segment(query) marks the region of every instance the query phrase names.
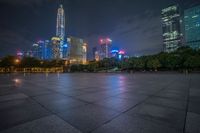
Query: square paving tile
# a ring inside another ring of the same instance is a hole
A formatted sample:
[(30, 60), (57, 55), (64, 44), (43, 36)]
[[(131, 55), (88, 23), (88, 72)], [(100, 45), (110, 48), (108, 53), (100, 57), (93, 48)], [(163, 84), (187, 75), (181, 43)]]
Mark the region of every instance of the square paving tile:
[(76, 98), (86, 102), (93, 103), (99, 101), (101, 101), (110, 97), (111, 96), (103, 95), (105, 94), (93, 93), (88, 93), (90, 94), (86, 94), (74, 97)]
[(10, 129), (8, 129), (0, 133), (82, 133), (76, 129), (58, 117), (54, 115), (50, 115), (52, 116), (43, 117), (39, 119), (28, 122), (27, 123), (16, 126)]
[(105, 107), (110, 108), (117, 111), (122, 112), (123, 112), (133, 107), (139, 103), (141, 101), (137, 99), (133, 100), (135, 99), (128, 100), (130, 99), (126, 99), (120, 98), (112, 97), (107, 99), (106, 99), (102, 101), (96, 103), (94, 104), (100, 105)]
[(2, 95), (0, 95), (0, 102), (8, 101), (12, 100), (23, 99), (28, 98), (28, 96), (22, 93), (16, 93), (16, 94)]
[(145, 118), (146, 119), (154, 121), (159, 121), (163, 123), (164, 125), (168, 125), (175, 128), (182, 129), (183, 129), (184, 125), (185, 117), (185, 111), (178, 110), (170, 108), (165, 107), (163, 106), (159, 106), (151, 104), (142, 104), (132, 109), (125, 114), (133, 116), (138, 115), (139, 115)]
[[(200, 102), (194, 102), (190, 101), (189, 103), (189, 107), (188, 111), (191, 112), (195, 113), (200, 114)], [(199, 95), (199, 97), (200, 97), (200, 96)]]
[(135, 116), (133, 117), (125, 115), (120, 115), (120, 116), (109, 122), (105, 124), (92, 132), (95, 133), (182, 133), (182, 132), (173, 128), (172, 128), (162, 125), (162, 123), (154, 123), (151, 121), (146, 120), (139, 118), (141, 117)]
[(186, 126), (185, 129), (185, 133), (200, 133), (200, 115), (198, 114), (193, 113), (189, 112), (187, 114)]
[(43, 95), (34, 97), (35, 100), (49, 110), (55, 113), (58, 113), (66, 111), (70, 109), (71, 108), (77, 107), (79, 106), (83, 106), (87, 104), (88, 104), (88, 103), (80, 101), (81, 100), (74, 99), (70, 97), (59, 94), (50, 94), (48, 95)]
[(87, 106), (75, 108), (73, 109), (69, 109), (68, 111), (58, 114), (59, 116), (67, 122), (69, 123), (80, 130), (81, 131), (85, 132), (89, 132), (100, 126), (104, 123), (114, 118), (115, 116), (119, 114), (119, 113), (104, 107), (93, 105), (87, 105)]
[(18, 100), (6, 102), (1, 102), (0, 105), (0, 130), (2, 130), (19, 124), (32, 120), (40, 118), (44, 116), (46, 116), (50, 114), (49, 112), (33, 101), (29, 99), (25, 99), (21, 100)]
[(160, 106), (170, 107), (175, 109), (186, 110), (186, 107), (187, 101), (183, 100), (177, 100), (168, 98), (158, 97), (152, 97), (148, 99), (144, 102), (146, 103), (153, 104)]

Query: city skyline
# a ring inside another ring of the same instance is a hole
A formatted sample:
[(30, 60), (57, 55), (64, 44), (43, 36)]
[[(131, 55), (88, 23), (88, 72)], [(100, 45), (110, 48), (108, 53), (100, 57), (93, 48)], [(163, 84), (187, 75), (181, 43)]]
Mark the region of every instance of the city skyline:
[[(130, 14), (125, 14), (126, 12), (121, 13), (117, 15), (109, 16), (112, 18), (106, 18), (115, 10), (111, 8), (108, 12), (108, 15), (102, 16), (105, 12), (101, 10), (91, 9), (97, 11), (93, 13), (86, 14), (79, 12), (81, 9), (81, 1), (74, 2), (70, 1), (63, 2), (64, 8), (67, 12), (66, 17), (70, 20), (66, 24), (69, 29), (67, 33), (86, 39), (89, 43), (90, 48), (89, 52), (94, 46), (98, 45), (98, 41), (99, 37), (104, 36), (110, 36), (114, 41), (113, 46), (125, 49), (129, 55), (144, 54), (159, 52), (162, 50), (162, 30), (160, 18), (160, 9), (165, 8), (169, 5), (176, 3), (174, 2), (164, 2), (167, 6), (162, 5), (158, 7), (154, 10), (147, 9), (136, 16), (135, 11), (131, 17)], [(6, 11), (3, 17), (4, 18), (0, 25), (3, 32), (0, 35), (1, 36), (0, 43), (2, 47), (0, 48), (2, 52), (1, 52), (0, 56), (4, 56), (6, 54), (14, 54), (19, 49), (28, 49), (35, 40), (45, 39), (49, 39), (56, 34), (52, 27), (55, 20), (55, 18), (50, 20), (44, 18), (53, 18), (48, 15), (54, 16), (54, 18), (56, 14), (54, 9), (56, 5), (58, 7), (59, 3), (57, 2), (44, 1), (38, 2), (34, 2), (30, 0), (29, 2), (22, 2), (15, 5), (13, 5), (14, 1), (9, 1), (1, 0), (0, 5), (4, 7), (15, 7), (10, 11), (14, 11), (20, 7), (24, 7), (20, 10), (22, 11), (29, 7), (30, 7), (29, 12), (34, 15), (27, 19), (23, 18), (24, 21), (19, 24), (12, 25), (8, 28), (6, 23), (12, 23), (7, 17), (9, 16)], [(98, 17), (99, 16), (106, 19), (93, 20), (98, 23), (86, 23), (87, 21), (90, 22), (92, 18)], [(199, 2), (192, 1), (188, 2), (183, 0), (183, 6), (185, 2), (189, 7)], [(120, 18), (118, 23), (114, 22), (115, 18), (122, 15), (126, 15), (129, 17), (122, 17)], [(118, 0), (117, 3), (125, 4), (123, 6), (128, 6), (129, 1), (123, 3), (122, 1)], [(33, 22), (30, 23), (30, 19), (37, 17), (45, 19), (37, 19)], [(108, 1), (108, 5), (113, 8), (118, 7), (115, 5), (111, 6)], [(43, 16), (43, 7), (46, 14), (48, 10), (48, 14)], [(73, 10), (75, 9), (79, 10), (72, 13), (68, 10)], [(95, 3), (88, 1), (86, 3), (90, 2), (91, 5), (95, 6)], [(27, 24), (23, 26), (18, 26), (23, 23)], [(15, 21), (20, 21), (15, 19), (18, 17), (14, 15)], [(149, 9), (153, 6), (149, 4)], [(38, 11), (32, 11), (34, 9), (38, 9)], [(73, 13), (75, 14), (77, 13), (78, 16), (74, 16)], [(107, 27), (112, 24), (115, 26)], [(140, 2), (136, 2), (136, 4), (141, 4)], [(92, 52), (90, 52), (89, 55), (91, 57)], [(180, 1), (176, 1), (177, 5)], [(147, 19), (150, 19), (147, 24)], [(33, 29), (28, 26), (31, 25)], [(143, 27), (140, 26), (144, 23)], [(82, 7), (86, 7), (84, 4)], [(3, 7), (1, 10), (5, 10)], [(146, 17), (142, 17), (143, 14)], [(85, 13), (89, 10), (87, 9)], [(124, 19), (123, 22), (121, 19)], [(21, 17), (19, 14), (19, 18)], [(104, 3), (104, 1), (101, 2)]]

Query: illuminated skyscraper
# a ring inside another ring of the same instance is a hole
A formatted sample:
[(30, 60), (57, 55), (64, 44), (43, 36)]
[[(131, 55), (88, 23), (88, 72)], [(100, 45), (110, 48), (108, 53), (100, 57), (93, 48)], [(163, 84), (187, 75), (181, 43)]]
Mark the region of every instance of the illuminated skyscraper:
[(104, 39), (100, 39), (101, 51), (101, 59), (105, 58), (109, 58), (109, 52), (110, 54), (109, 50), (110, 52), (109, 48), (110, 50), (110, 44), (111, 46), (112, 40), (110, 38), (106, 38)]
[(58, 7), (57, 18), (56, 32), (56, 36), (60, 38), (61, 39), (60, 44), (60, 58), (66, 58), (64, 57), (63, 56), (63, 47), (64, 43), (65, 39), (64, 41), (65, 35), (65, 15), (63, 7), (63, 5), (60, 5), (59, 9)]
[(184, 12), (184, 16), (185, 32), (185, 37), (186, 45), (187, 45), (194, 49), (200, 49), (200, 5), (186, 10)]
[(60, 43), (61, 39), (58, 37), (54, 37), (50, 40), (52, 40), (52, 58), (58, 60), (56, 59), (60, 59)]
[(68, 47), (68, 51), (70, 64), (86, 64), (87, 62), (87, 44), (83, 39), (75, 37), (69, 37), (68, 39), (67, 37)]
[(164, 51), (167, 52), (172, 52), (174, 51), (182, 45), (182, 41), (181, 24), (181, 18), (179, 6), (175, 5), (173, 6), (171, 6), (162, 10), (162, 23), (163, 33)]

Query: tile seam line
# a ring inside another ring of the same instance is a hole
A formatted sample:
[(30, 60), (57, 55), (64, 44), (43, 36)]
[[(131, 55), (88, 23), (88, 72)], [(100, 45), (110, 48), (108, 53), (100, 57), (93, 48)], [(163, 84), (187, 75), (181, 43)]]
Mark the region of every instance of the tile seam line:
[(41, 104), (33, 98), (29, 98), (31, 99), (37, 103), (38, 105), (39, 103), (39, 107), (40, 106), (51, 113), (49, 116), (51, 115), (55, 115), (56, 116), (67, 123), (68, 124), (75, 129), (81, 132), (82, 133), (83, 133), (80, 129), (72, 125), (70, 125), (72, 124), (66, 121), (61, 117), (57, 114), (59, 113), (56, 113), (50, 110), (43, 105)]
[(190, 96), (191, 82), (192, 79), (190, 78), (192, 78), (190, 74), (189, 80), (188, 93), (187, 98), (187, 102), (185, 114), (184, 125), (183, 129), (183, 133), (186, 133), (186, 130), (187, 118), (189, 107)]
[(139, 105), (146, 101), (148, 99), (154, 96), (156, 95), (154, 94), (156, 94), (166, 89), (167, 89), (167, 87), (171, 85), (171, 84), (175, 82), (176, 81), (173, 81), (167, 84), (167, 85), (163, 87), (159, 90), (153, 94), (148, 96), (148, 97), (137, 104), (127, 110), (122, 112), (116, 116), (109, 120), (105, 122), (100, 126), (99, 126), (90, 132), (88, 133), (91, 133), (98, 129), (104, 125), (115, 119), (121, 115), (125, 113)]

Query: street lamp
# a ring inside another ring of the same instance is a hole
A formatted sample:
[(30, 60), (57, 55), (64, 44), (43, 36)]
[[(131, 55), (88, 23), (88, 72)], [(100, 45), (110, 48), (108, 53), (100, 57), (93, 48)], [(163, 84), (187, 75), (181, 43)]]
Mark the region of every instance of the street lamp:
[(17, 66), (20, 62), (20, 60), (19, 59), (15, 59), (15, 64), (17, 64)]

